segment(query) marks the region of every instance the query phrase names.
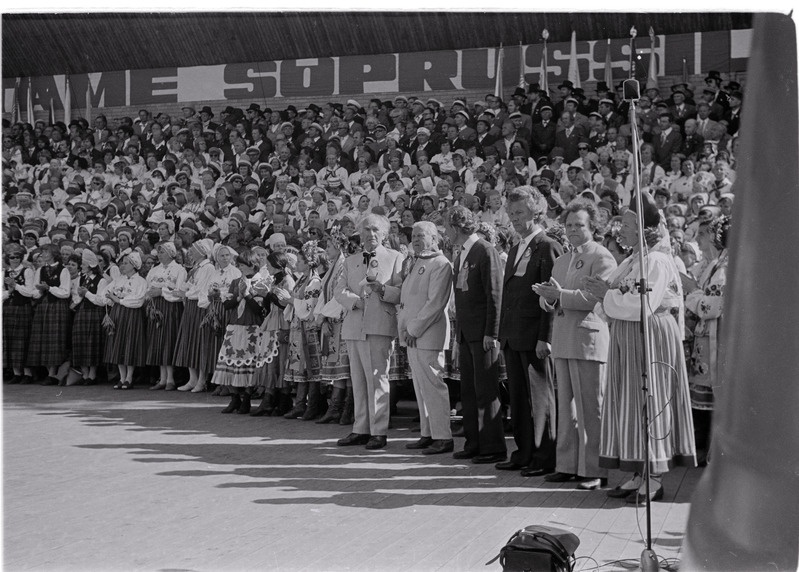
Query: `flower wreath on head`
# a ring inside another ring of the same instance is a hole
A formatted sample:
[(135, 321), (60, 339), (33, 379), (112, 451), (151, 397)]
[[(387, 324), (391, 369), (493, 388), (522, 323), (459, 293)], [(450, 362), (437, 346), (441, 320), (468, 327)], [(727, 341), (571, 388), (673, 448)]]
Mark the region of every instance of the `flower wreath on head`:
[(349, 238), (342, 232), (338, 226), (334, 226), (330, 232), (331, 237), (339, 249), (343, 251), (347, 249), (350, 242)]
[(724, 250), (725, 247), (722, 240), (724, 233), (729, 231), (731, 224), (731, 218), (726, 215), (721, 215), (712, 221), (711, 221), (709, 226), (712, 233), (713, 233), (714, 245), (718, 250)]
[(315, 268), (319, 262), (319, 252), (318, 241), (314, 240), (310, 240), (302, 244), (301, 253), (306, 262), (310, 267)]

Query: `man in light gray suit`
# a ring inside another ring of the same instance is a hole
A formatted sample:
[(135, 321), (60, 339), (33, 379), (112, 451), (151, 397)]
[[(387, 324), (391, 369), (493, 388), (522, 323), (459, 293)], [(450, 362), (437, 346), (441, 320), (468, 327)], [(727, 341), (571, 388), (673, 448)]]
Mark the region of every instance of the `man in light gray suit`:
[[(400, 343), (408, 348), (407, 352), (421, 420), (421, 437), (417, 442), (406, 445), (407, 449), (420, 449), (427, 455), (452, 452), (454, 447), (450, 425), (450, 409), (448, 388), (443, 379), (445, 362), (443, 349), (449, 346), (450, 330), (448, 304), (452, 289), (452, 266), (440, 250), (438, 230), (432, 222), (422, 221), (414, 224), (412, 232), (412, 241), (416, 259), (402, 285), (400, 296), (400, 309), (398, 315), (399, 337)], [(387, 286), (386, 298), (390, 297)]]
[(583, 289), (584, 280), (589, 277), (607, 280), (616, 266), (615, 260), (608, 250), (592, 239), (597, 223), (597, 207), (593, 202), (578, 198), (566, 207), (565, 231), (574, 251), (562, 255), (555, 262), (550, 280), (533, 286), (542, 308), (555, 313), (551, 345), (558, 385), (558, 420), (556, 458), (556, 472), (545, 476), (547, 482), (564, 482), (576, 479), (579, 487), (585, 489), (596, 489), (606, 483), (607, 471), (599, 467), (599, 456), (602, 400), (605, 386), (605, 367), (608, 357), (609, 335), (607, 324), (594, 312), (595, 302)]
[(340, 446), (365, 445), (367, 449), (379, 449), (386, 446), (389, 417), (389, 385), (388, 374), (393, 339), (398, 336), (396, 310), (401, 282), (402, 254), (384, 247), (382, 243), (389, 231), (389, 220), (382, 216), (370, 214), (359, 223), (362, 251), (345, 259), (343, 272), (335, 288), (335, 299), (347, 310), (342, 325), (342, 339), (347, 341), (353, 390), (355, 418), (352, 433), (336, 443)]

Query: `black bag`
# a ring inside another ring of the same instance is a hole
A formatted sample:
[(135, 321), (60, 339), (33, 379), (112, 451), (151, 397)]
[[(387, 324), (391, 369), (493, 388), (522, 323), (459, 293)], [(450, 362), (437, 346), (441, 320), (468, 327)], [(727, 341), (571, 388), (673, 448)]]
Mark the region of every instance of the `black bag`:
[(501, 550), (499, 555), (493, 560), (489, 564), (499, 559), (504, 571), (525, 572), (571, 572), (574, 561), (574, 553), (580, 542), (577, 536), (563, 529), (540, 525), (532, 525), (516, 532)]

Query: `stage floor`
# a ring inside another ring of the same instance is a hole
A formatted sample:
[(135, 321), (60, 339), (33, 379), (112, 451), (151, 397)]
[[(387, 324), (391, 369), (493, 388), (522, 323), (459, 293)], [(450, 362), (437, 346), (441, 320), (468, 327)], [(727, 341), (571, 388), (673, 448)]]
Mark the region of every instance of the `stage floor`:
[[(272, 570), (500, 570), (499, 563), (485, 566), (516, 530), (530, 524), (546, 524), (572, 530), (580, 539), (576, 570), (621, 570), (633, 568), (643, 548), (644, 510), (606, 496), (604, 491), (578, 491), (571, 485), (559, 485), (453, 459), (451, 455), (423, 456), (406, 450), (403, 445), (419, 437), (412, 429), (415, 404), (402, 401), (385, 450), (372, 452), (359, 447), (337, 448), (334, 441), (348, 433), (349, 428), (298, 421), (219, 414), (228, 398), (171, 392), (113, 391), (109, 386), (53, 387), (6, 385), (4, 389), (4, 569), (9, 570), (152, 570), (175, 571)], [(692, 494), (702, 469), (677, 469), (665, 476), (665, 502), (653, 503), (652, 526), (655, 552), (663, 559), (679, 558)], [(620, 483), (623, 474), (611, 472), (610, 486)]]

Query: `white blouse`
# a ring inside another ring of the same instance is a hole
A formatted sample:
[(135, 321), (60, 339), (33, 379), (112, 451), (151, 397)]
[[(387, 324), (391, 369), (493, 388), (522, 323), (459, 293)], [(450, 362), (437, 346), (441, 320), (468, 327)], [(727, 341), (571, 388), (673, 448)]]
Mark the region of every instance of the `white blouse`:
[(174, 293), (183, 289), (187, 279), (187, 270), (174, 260), (166, 266), (159, 264), (151, 269), (147, 276), (147, 282), (148, 288), (157, 288), (161, 289), (161, 296), (168, 302), (178, 302), (182, 300)]
[[(145, 297), (147, 289), (147, 281), (137, 273), (129, 277), (121, 275), (110, 283), (104, 292), (110, 292), (120, 299), (119, 304), (128, 308), (141, 308), (145, 301)], [(114, 303), (109, 299), (104, 297), (105, 305), (113, 305)]]

